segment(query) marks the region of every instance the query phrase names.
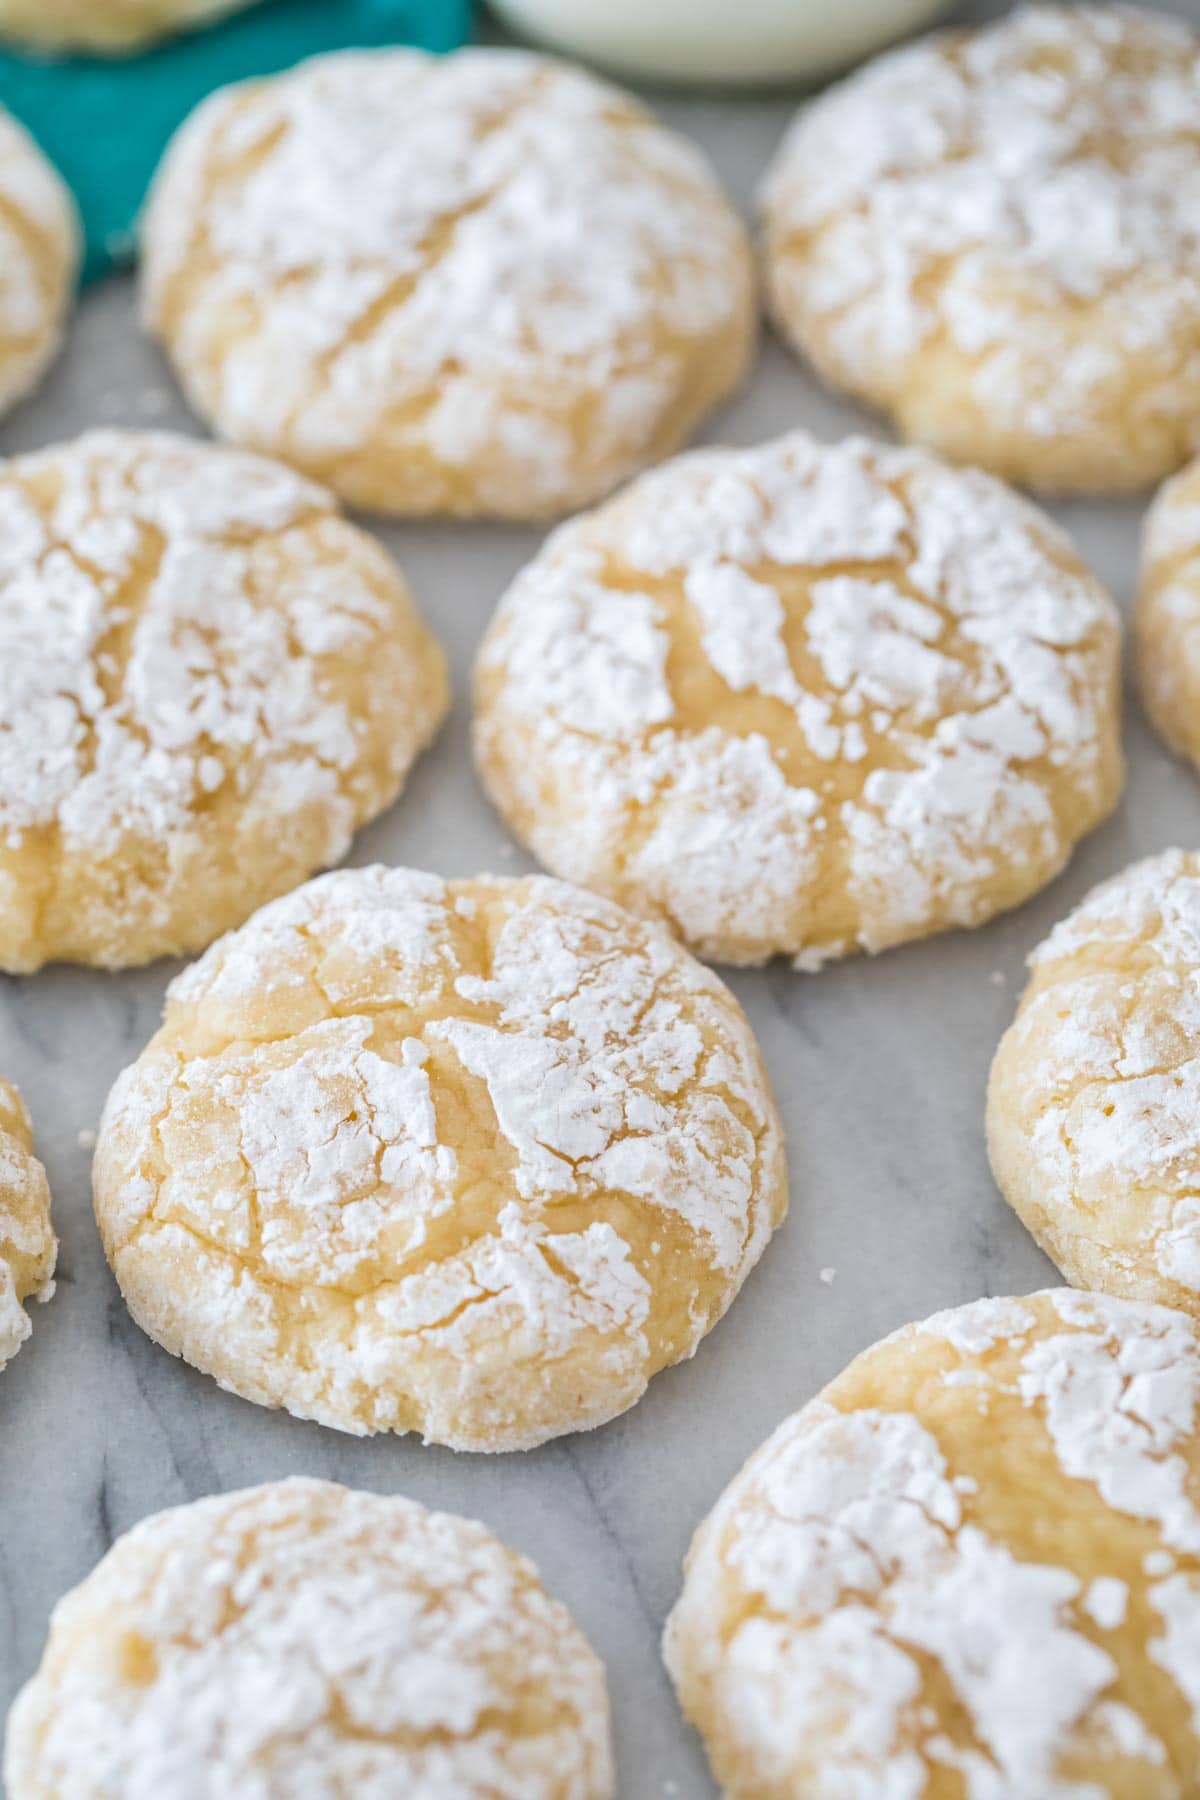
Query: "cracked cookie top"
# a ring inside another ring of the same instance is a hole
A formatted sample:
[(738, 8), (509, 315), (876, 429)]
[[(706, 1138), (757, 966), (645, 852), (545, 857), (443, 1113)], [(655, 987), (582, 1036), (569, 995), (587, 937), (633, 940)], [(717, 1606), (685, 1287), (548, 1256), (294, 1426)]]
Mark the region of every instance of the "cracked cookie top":
[(697, 149), (664, 129), (629, 96), (571, 67), (516, 51), (471, 50), (444, 57), (391, 49), (320, 57), (271, 80), (240, 84), (208, 99), (177, 135), (155, 184), (144, 231), (146, 320), (165, 345), (195, 407), (227, 437), (281, 454), (356, 505), (381, 512), (539, 517), (589, 502), (638, 466), (671, 452), (742, 374), (753, 342), (755, 306), (747, 236)]
[(1138, 489), (1160, 480), (1200, 446), (1200, 38), (1184, 23), (1138, 6), (1038, 4), (979, 30), (941, 34), (876, 61), (804, 110), (784, 142), (763, 190), (767, 267), (774, 313), (786, 334), (828, 380), (890, 413), (907, 436), (1016, 480), (1058, 491)]
[(1117, 610), (1060, 532), (1040, 513), (986, 475), (949, 469), (926, 455), (853, 439), (827, 447), (798, 431), (754, 449), (697, 451), (645, 476), (607, 505), (560, 528), (506, 594), (476, 664), (476, 752), (485, 785), (520, 837), (552, 871), (668, 921), (703, 955), (744, 963), (783, 953), (806, 967), (857, 949), (876, 950), (950, 926), (975, 924), (1029, 896), (1061, 869), (1076, 841), (1109, 812), (1121, 787)]
[(685, 1709), (703, 1734), (723, 1789), (731, 1798), (804, 1795), (806, 1800), (1126, 1800), (1171, 1800), (1192, 1790), (1200, 1751), (1200, 1435), (1200, 1350), (1194, 1321), (1168, 1308), (1058, 1290), (1019, 1299), (983, 1300), (905, 1329), (866, 1352), (757, 1451), (695, 1535), (682, 1595), (667, 1626), (666, 1654)]
[(782, 1133), (751, 1031), (731, 994), (657, 926), (641, 924), (608, 902), (546, 879), (451, 881), (396, 868), (329, 875), (266, 908), (171, 984), (162, 1030), (112, 1090), (94, 1163), (96, 1211), (108, 1256), (135, 1318), (151, 1336), (242, 1395), (352, 1432), (413, 1431), (456, 1448), (502, 1451), (599, 1424), (634, 1403), (658, 1369), (689, 1355), (731, 1301), (786, 1208)]
[(340, 516), (331, 497), (276, 463), (169, 435), (97, 431), (74, 442), (0, 463), (0, 968), (25, 971), (55, 958), (119, 966), (202, 947), (253, 909), (344, 854), (356, 828), (389, 804), (446, 709), (443, 659), (384, 549)]
[(201, 1792), (238, 1800), (264, 1796), (419, 1795), (425, 1800), (610, 1800), (613, 1786), (603, 1668), (565, 1609), (541, 1587), (535, 1568), (475, 1522), (427, 1510), (409, 1499), (356, 1492), (321, 1480), (293, 1479), (182, 1506), (146, 1519), (120, 1538), (93, 1573), (56, 1607), (42, 1666), (18, 1698), (9, 1722), (4, 1775), (11, 1800), (70, 1793), (79, 1800), (145, 1800)]
[(32, 1330), (24, 1302), (33, 1297), (48, 1299), (53, 1289), (52, 1279), (57, 1257), (57, 1243), (51, 1223), (51, 1199), (45, 1171), (34, 1154), (31, 1121), (17, 1088), (0, 1079), (0, 1369), (14, 1356)]
[(1022, 1219), (1070, 1280), (1085, 1287), (1168, 1303), (1200, 1315), (1200, 889), (1200, 855), (1174, 849), (1135, 864), (1091, 893), (1033, 954), (1029, 984), (993, 1063), (988, 1100), (989, 1149), (998, 1184)]

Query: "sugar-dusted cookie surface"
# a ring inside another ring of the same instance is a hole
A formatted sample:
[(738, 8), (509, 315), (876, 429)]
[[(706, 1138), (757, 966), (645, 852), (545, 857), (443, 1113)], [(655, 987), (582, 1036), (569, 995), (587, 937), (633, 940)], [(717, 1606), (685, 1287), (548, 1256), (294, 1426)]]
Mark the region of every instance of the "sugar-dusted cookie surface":
[(24, 1303), (31, 1298), (48, 1296), (57, 1256), (57, 1244), (51, 1221), (51, 1198), (44, 1169), (34, 1154), (32, 1129), (28, 1113), (16, 1088), (0, 1079), (0, 1370), (15, 1354), (32, 1330)]
[(318, 57), (275, 79), (234, 86), (208, 100), (178, 134), (157, 180), (144, 231), (146, 322), (164, 344), (194, 407), (226, 437), (274, 452), (328, 484), (351, 504), (388, 513), (542, 517), (591, 501), (641, 464), (670, 453), (742, 375), (755, 337), (753, 279), (746, 235), (697, 149), (663, 128), (633, 99), (575, 69), (523, 53), (480, 49), (437, 58), (403, 50)]
[(1135, 618), (1135, 637), (1141, 698), (1155, 727), (1178, 753), (1200, 767), (1200, 463), (1198, 459), (1162, 488), (1148, 514), (1144, 530), (1141, 580)]
[(857, 949), (876, 950), (950, 926), (976, 924), (1028, 897), (1060, 870), (1078, 839), (1108, 814), (1120, 790), (1118, 623), (1114, 605), (1051, 522), (989, 476), (950, 469), (924, 454), (856, 440), (825, 447), (800, 431), (754, 449), (696, 451), (648, 474), (605, 506), (562, 527), (509, 589), (485, 638), (476, 667), (476, 755), (487, 789), (518, 835), (551, 870), (667, 920), (703, 955), (741, 963), (785, 953), (807, 967)]
[(0, 414), (8, 410), (34, 387), (57, 352), (74, 292), (81, 252), (80, 228), (73, 199), (58, 173), (22, 126), (0, 107)]
[(1200, 39), (1188, 25), (1144, 7), (1036, 4), (981, 29), (936, 36), (874, 62), (804, 111), (785, 140), (763, 190), (766, 259), (773, 311), (783, 331), (826, 379), (889, 414), (906, 436), (1020, 482), (1055, 491), (1130, 491), (1159, 480), (1200, 447)]
[(455, 1448), (504, 1451), (600, 1424), (636, 1402), (655, 1372), (689, 1355), (732, 1300), (786, 1209), (784, 1154), (776, 1111), (756, 1044), (733, 996), (660, 927), (640, 923), (606, 901), (543, 878), (459, 880), (381, 867), (326, 876), (265, 909), (171, 984), (163, 1027), (109, 1096), (95, 1161), (95, 1206), (107, 1254), (135, 1319), (154, 1339), (247, 1398), (357, 1433), (410, 1430)]
[(120, 967), (202, 947), (268, 900), (344, 854), (356, 828), (393, 801), (413, 760), (435, 732), (446, 708), (445, 661), (383, 547), (341, 517), (331, 496), (275, 462), (174, 436), (104, 431), (0, 464), (0, 968), (25, 971), (58, 958)]
[(563, 1606), (546, 1594), (532, 1565), (475, 1522), (428, 1510), (407, 1498), (362, 1493), (318, 1480), (294, 1479), (183, 1505), (144, 1520), (118, 1540), (95, 1570), (56, 1607), (43, 1662), (10, 1713), (4, 1770), (10, 1799), (163, 1800), (165, 1796), (220, 1795), (222, 1800), (315, 1800), (421, 1795), (421, 1800), (610, 1800), (613, 1788), (604, 1669)]
[(0, 0), (0, 37), (40, 49), (118, 54), (140, 49), (155, 40), (254, 4), (256, 0)]
[(983, 1300), (906, 1328), (866, 1352), (752, 1456), (694, 1537), (682, 1595), (668, 1623), (665, 1653), (685, 1711), (704, 1737), (717, 1777), (730, 1800), (1139, 1800), (1184, 1800), (1195, 1793), (1200, 1754), (1200, 1697), (1195, 1648), (1200, 1629), (1200, 1348), (1194, 1321), (1171, 1309), (1058, 1290), (1019, 1299)]
[(1030, 983), (992, 1064), (986, 1125), (992, 1166), (1001, 1190), (1040, 1244), (1075, 1285), (1169, 1303), (1200, 1315), (1200, 855), (1175, 849), (1137, 863), (1093, 891), (1032, 954)]

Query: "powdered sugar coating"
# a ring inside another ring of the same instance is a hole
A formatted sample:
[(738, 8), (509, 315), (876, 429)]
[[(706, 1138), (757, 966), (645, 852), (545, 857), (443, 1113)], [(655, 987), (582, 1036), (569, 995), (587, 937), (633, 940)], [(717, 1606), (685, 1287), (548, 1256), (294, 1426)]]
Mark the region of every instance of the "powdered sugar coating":
[(74, 202), (63, 181), (33, 140), (8, 112), (0, 107), (0, 412), (8, 409), (32, 389), (56, 353), (73, 294), (80, 256), (80, 233)]
[(0, 35), (41, 49), (125, 53), (156, 39), (250, 5), (254, 0), (0, 0)]
[(16, 1353), (31, 1332), (31, 1324), (23, 1303), (32, 1297), (49, 1299), (58, 1246), (51, 1224), (50, 1193), (44, 1169), (33, 1153), (33, 1139), (29, 1115), (16, 1088), (0, 1079), (0, 1370)]
[(1175, 849), (1143, 860), (1093, 891), (1032, 955), (1030, 983), (994, 1060), (988, 1100), (988, 1136), (993, 1169), (1005, 1196), (1070, 1280), (1082, 1286), (1149, 1299), (1200, 1312), (1200, 924), (1200, 857)]
[(783, 952), (806, 966), (858, 949), (876, 950), (947, 926), (974, 924), (1027, 897), (1061, 868), (1078, 838), (1108, 813), (1120, 790), (1118, 624), (1114, 606), (1052, 524), (986, 475), (951, 470), (924, 455), (854, 440), (828, 447), (799, 432), (754, 449), (697, 451), (647, 475), (603, 508), (561, 527), (507, 593), (481, 647), (476, 673), (476, 758), (489, 791), (518, 834), (553, 871), (669, 921), (701, 954), (743, 963)]
[(446, 710), (445, 663), (383, 548), (341, 518), (328, 494), (275, 463), (168, 435), (104, 431), (0, 465), (0, 967), (27, 970), (56, 957), (118, 966), (202, 946), (261, 902), (343, 855), (356, 828), (390, 802)]
[(783, 329), (829, 380), (891, 413), (905, 435), (1018, 480), (1057, 490), (1137, 489), (1163, 477), (1199, 447), (1200, 224), (1200, 41), (1185, 23), (1143, 9), (1116, 5), (1036, 5), (977, 31), (943, 34), (877, 60), (801, 113), (778, 154), (763, 191), (771, 301)]
[(787, 1206), (782, 1140), (768, 1082), (748, 1027), (731, 994), (658, 927), (642, 925), (605, 901), (544, 879), (448, 881), (410, 871), (378, 868), (324, 877), (262, 911), (171, 985), (163, 1029), (112, 1090), (95, 1160), (96, 1208), (107, 1252), (135, 1318), (155, 1338), (245, 1396), (354, 1432), (413, 1430), (458, 1448), (508, 1450), (600, 1423), (634, 1403), (657, 1370), (690, 1354), (731, 1301)]
[(56, 1607), (43, 1664), (15, 1703), (8, 1728), (5, 1773), (10, 1800), (69, 1794), (81, 1800), (159, 1800), (165, 1795), (210, 1794), (240, 1800), (287, 1794), (293, 1800), (420, 1795), (422, 1800), (609, 1800), (613, 1789), (604, 1670), (563, 1607), (545, 1594), (533, 1566), (472, 1521), (428, 1511), (408, 1499), (357, 1492), (317, 1480), (293, 1479), (182, 1506), (146, 1519), (118, 1541), (95, 1570)]
[(1147, 516), (1144, 532), (1141, 580), (1135, 617), (1135, 637), (1141, 695), (1150, 718), (1169, 744), (1200, 768), (1200, 597), (1200, 461), (1195, 461), (1162, 488)]
[[(828, 1800), (1106, 1800), (1106, 1796), (1167, 1800), (1190, 1791), (1200, 1747), (1192, 1654), (1200, 1628), (1200, 1346), (1193, 1321), (1168, 1309), (1055, 1291), (1018, 1300), (981, 1301), (899, 1333), (865, 1353), (816, 1400), (783, 1424), (737, 1477), (693, 1540), (683, 1593), (667, 1626), (666, 1655), (685, 1709), (702, 1730), (725, 1794)], [(1162, 1580), (1143, 1566), (1155, 1546), (1174, 1573)]]
[(146, 320), (166, 345), (194, 405), (228, 437), (282, 454), (357, 505), (389, 512), (542, 516), (587, 503), (641, 464), (669, 453), (742, 375), (754, 334), (753, 282), (746, 236), (696, 149), (665, 131), (628, 96), (570, 67), (519, 52), (474, 49), (443, 58), (391, 49), (316, 58), (271, 81), (242, 84), (209, 98), (177, 136), (158, 178), (144, 229)]

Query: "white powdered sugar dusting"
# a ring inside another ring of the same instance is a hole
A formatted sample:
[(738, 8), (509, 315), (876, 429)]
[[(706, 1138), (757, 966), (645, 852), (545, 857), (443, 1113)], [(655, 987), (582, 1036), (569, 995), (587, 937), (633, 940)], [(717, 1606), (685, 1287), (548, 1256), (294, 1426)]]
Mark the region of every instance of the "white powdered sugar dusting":
[(1077, 835), (1110, 806), (1120, 772), (1115, 723), (1118, 627), (1114, 607), (1048, 522), (994, 481), (857, 439), (827, 447), (799, 432), (753, 450), (695, 452), (645, 477), (611, 504), (560, 529), (503, 599), (477, 661), (476, 751), (488, 788), (533, 849), (555, 872), (667, 917), (706, 953), (748, 962), (782, 951), (807, 961), (986, 917), (1000, 882), (1031, 890), (1063, 863)]
[(689, 569), (685, 582), (686, 598), (702, 623), (704, 652), (714, 669), (734, 692), (754, 690), (793, 705), (802, 702), (802, 691), (794, 673), (783, 636), (785, 610), (773, 586), (753, 579), (735, 564), (703, 562)]
[[(184, 973), (171, 988), (163, 1033), (115, 1087), (99, 1137), (97, 1194), (109, 1250), (132, 1305), (155, 1311), (164, 1303), (197, 1360), (222, 1374), (222, 1344), (266, 1322), (265, 1362), (282, 1403), (354, 1430), (408, 1429), (413, 1408), (432, 1434), (527, 1441), (538, 1427), (503, 1416), (510, 1392), (593, 1355), (600, 1369), (569, 1401), (584, 1414), (556, 1424), (593, 1423), (633, 1401), (661, 1362), (688, 1353), (728, 1303), (762, 1250), (784, 1202), (781, 1141), (768, 1085), (744, 1021), (727, 991), (657, 927), (642, 926), (607, 903), (546, 880), (447, 883), (409, 871), (377, 868), (323, 878), (268, 908)], [(664, 1340), (658, 1252), (665, 1237), (688, 1269), (675, 1338)], [(193, 1232), (215, 1257), (208, 1282), (171, 1288), (175, 1234)], [(295, 1356), (289, 1290), (322, 1297), (310, 1352)]]
[[(581, 452), (595, 463), (645, 456), (698, 345), (748, 333), (749, 264), (743, 233), (698, 151), (665, 131), (629, 98), (578, 70), (521, 52), (469, 50), (446, 58), (393, 49), (319, 57), (272, 81), (234, 86), (207, 100), (176, 138), (156, 187), (146, 227), (148, 313), (184, 373), (235, 439), (279, 446), (310, 463), (363, 450), (377, 435), (381, 458), (400, 449), (461, 472), (497, 453), (509, 463), (507, 482), (535, 512), (562, 503)], [(586, 443), (577, 442), (575, 408), (587, 405)]]
[(0, 759), (0, 832), (11, 847), (30, 833), (55, 826), (69, 851), (110, 856), (130, 833), (156, 840), (188, 823), (219, 789), (243, 791), (248, 803), (269, 806), (275, 829), (286, 814), (321, 803), (329, 808), (329, 856), (345, 848), (355, 807), (342, 788), (360, 753), (356, 719), (321, 673), (321, 658), (352, 652), (377, 639), (388, 623), (385, 603), (361, 576), (335, 583), (315, 556), (309, 584), (286, 574), (269, 597), (258, 592), (267, 568), (256, 558), (256, 539), (288, 545), (288, 534), (335, 516), (329, 496), (276, 464), (165, 435), (103, 431), (68, 446), (21, 457), (0, 471)]
[(1194, 1571), (1189, 1574), (1176, 1574), (1150, 1588), (1150, 1601), (1165, 1625), (1162, 1634), (1152, 1639), (1148, 1647), (1150, 1657), (1168, 1673), (1190, 1704), (1193, 1732), (1200, 1737), (1200, 1576)]
[[(1129, 5), (1025, 5), (991, 28), (936, 37), (877, 60), (802, 111), (784, 142), (763, 190), (778, 310), (839, 379), (892, 395), (919, 351), (946, 346), (971, 362), (974, 396), (999, 430), (1084, 432), (1121, 395), (1126, 363), (1171, 343), (1190, 344), (1198, 314), (1200, 151), (1195, 125), (1200, 98), (1200, 44), (1185, 24)], [(1176, 366), (1163, 354), (1150, 407), (1169, 417)], [(1096, 328), (1079, 332), (1076, 320), (1089, 307), (1100, 316)]]
[(129, 1800), (202, 1791), (293, 1796), (420, 1794), (424, 1800), (608, 1800), (613, 1787), (604, 1671), (565, 1611), (542, 1590), (533, 1567), (473, 1522), (427, 1511), (411, 1500), (353, 1492), (324, 1482), (297, 1479), (197, 1503), (146, 1519), (119, 1542), (84, 1584), (59, 1604), (52, 1623), (51, 1659), (19, 1697), (10, 1726), (5, 1774), (23, 1790), (120, 1793)]
[(1032, 970), (1047, 969), (1094, 945), (1098, 948), (1143, 945), (1168, 969), (1184, 973), (1200, 963), (1200, 868), (1191, 854), (1179, 849), (1170, 849), (1140, 861), (1096, 887), (1074, 911), (1058, 925), (1029, 958)]
[(51, 1223), (49, 1189), (44, 1171), (33, 1153), (28, 1114), (15, 1088), (0, 1079), (0, 1370), (30, 1336), (32, 1327), (23, 1302), (33, 1296), (47, 1301), (52, 1295), (57, 1246)]
[(1018, 1341), (1036, 1327), (1036, 1315), (1020, 1301), (1004, 1297), (984, 1299), (932, 1315), (920, 1324), (919, 1330), (941, 1338), (959, 1352), (968, 1356), (979, 1356), (996, 1346)]
[(27, 1313), (17, 1295), (12, 1271), (4, 1254), (10, 1231), (10, 1223), (6, 1214), (0, 1213), (0, 1284), (0, 1369), (12, 1358), (31, 1333), (32, 1327)]
[[(1200, 1351), (1193, 1323), (1168, 1309), (1055, 1291), (1023, 1300), (983, 1301), (906, 1329), (867, 1353), (819, 1399), (788, 1420), (746, 1465), (695, 1538), (683, 1594), (669, 1623), (665, 1650), (685, 1707), (717, 1751), (718, 1773), (736, 1768), (750, 1790), (806, 1793), (820, 1800), (920, 1800), (942, 1768), (958, 1771), (968, 1800), (1103, 1800), (1109, 1766), (1139, 1761), (1162, 1769), (1169, 1757), (1138, 1656), (1166, 1671), (1200, 1723), (1200, 1691), (1193, 1672), (1200, 1639), (1200, 1521), (1192, 1502), (1198, 1459), (1195, 1407)], [(1190, 1562), (1188, 1573), (1142, 1567), (1146, 1525)], [(1119, 1640), (1131, 1608), (1160, 1614), (1162, 1631)], [(974, 1380), (956, 1385), (936, 1373), (942, 1342)], [(1072, 1483), (1087, 1482), (1092, 1498), (1081, 1504)]]
[(1012, 1202), (1055, 1237), (1055, 1250), (1072, 1257), (1076, 1240), (1101, 1260), (1077, 1269), (1082, 1284), (1093, 1285), (1098, 1267), (1108, 1267), (1124, 1281), (1136, 1276), (1142, 1293), (1184, 1306), (1200, 1289), (1200, 906), (1200, 861), (1189, 852), (1170, 850), (1137, 863), (1095, 889), (1041, 944), (1030, 959), (1033, 980), (997, 1056), (989, 1115), (995, 1167)]
[[(987, 1752), (977, 1776), (967, 1767), (967, 1789), (973, 1800), (988, 1793), (986, 1769), (1000, 1793), (1082, 1798), (1093, 1790), (1054, 1780), (1055, 1760), (1072, 1729), (1117, 1674), (1113, 1660), (1073, 1628), (1069, 1612), (1081, 1583), (1067, 1570), (1023, 1564), (962, 1519), (961, 1505), (935, 1438), (910, 1415), (867, 1411), (815, 1421), (807, 1414), (778, 1434), (750, 1468), (755, 1511), (741, 1515), (724, 1558), (757, 1609), (729, 1646), (722, 1684), (735, 1733), (752, 1734), (766, 1753), (764, 1777), (781, 1783), (810, 1731), (818, 1792), (922, 1794), (920, 1735), (922, 1679), (912, 1649), (938, 1660)], [(834, 1728), (846, 1693), (855, 1700), (845, 1735)], [(765, 1676), (772, 1718), (754, 1691)], [(781, 1638), (789, 1643), (782, 1672), (776, 1660)]]
[(1125, 1582), (1115, 1577), (1097, 1577), (1088, 1587), (1084, 1600), (1085, 1607), (1097, 1624), (1104, 1630), (1117, 1630), (1123, 1623), (1126, 1616), (1129, 1589)]
[(1040, 1402), (1062, 1469), (1071, 1476), (1094, 1484), (1110, 1508), (1155, 1522), (1167, 1546), (1200, 1556), (1200, 1508), (1193, 1490), (1197, 1400), (1200, 1396), (1200, 1360), (1193, 1321), (1169, 1309), (1131, 1304), (1093, 1295), (1063, 1295), (1055, 1303), (1073, 1330), (1032, 1343), (1024, 1355), (1019, 1391), (1028, 1403)]

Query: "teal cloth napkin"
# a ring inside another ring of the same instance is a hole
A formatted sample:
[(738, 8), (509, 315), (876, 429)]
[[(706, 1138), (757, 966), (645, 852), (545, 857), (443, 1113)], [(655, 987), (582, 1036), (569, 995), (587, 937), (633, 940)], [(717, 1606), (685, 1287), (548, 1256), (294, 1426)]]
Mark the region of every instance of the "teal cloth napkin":
[(466, 40), (471, 0), (260, 0), (258, 4), (215, 25), (122, 60), (75, 57), (51, 60), (0, 52), (0, 101), (26, 126), (75, 191), (85, 233), (84, 280), (93, 279), (133, 254), (135, 222), (153, 172), (172, 131), (207, 93), (228, 82), (280, 70), (309, 55), (346, 47), (405, 43), (437, 51), (451, 50)]

